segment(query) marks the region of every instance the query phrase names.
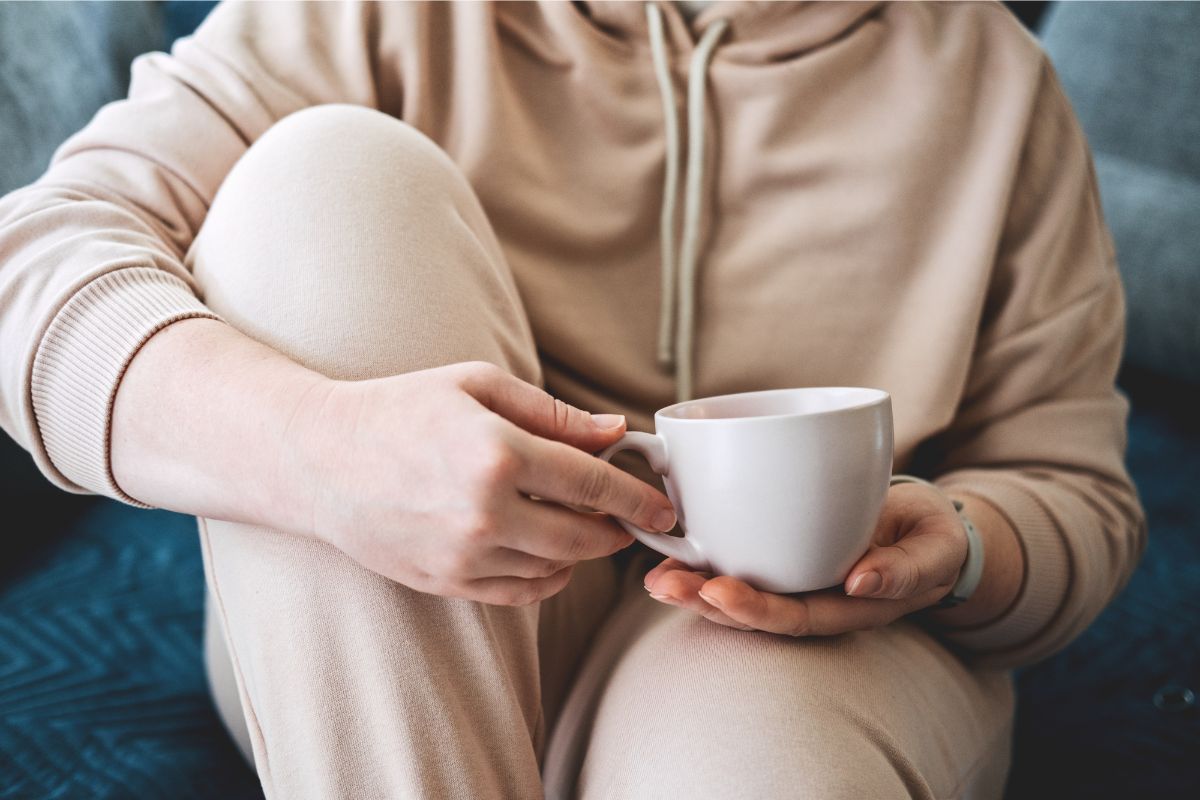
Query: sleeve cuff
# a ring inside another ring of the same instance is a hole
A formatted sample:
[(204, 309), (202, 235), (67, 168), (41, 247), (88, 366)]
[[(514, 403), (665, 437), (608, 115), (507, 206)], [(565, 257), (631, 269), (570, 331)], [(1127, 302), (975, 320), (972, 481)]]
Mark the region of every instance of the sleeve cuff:
[(936, 482), (944, 490), (974, 495), (989, 502), (1006, 517), (1016, 532), (1025, 558), (1025, 574), (1017, 598), (1001, 616), (980, 625), (964, 628), (939, 628), (940, 635), (948, 641), (980, 655), (999, 653), (1011, 654), (1028, 649), (1051, 626), (1063, 607), (1071, 579), (1071, 563), (1069, 551), (1051, 515), (1031, 492), (1021, 487), (1017, 481), (998, 476), (970, 474), (944, 476)]
[(103, 494), (139, 508), (152, 507), (123, 493), (113, 478), (110, 458), (111, 416), (119, 380), (141, 346), (155, 333), (175, 321), (196, 317), (222, 319), (197, 298), (182, 279), (157, 268), (130, 267), (107, 272), (79, 289), (58, 312), (39, 343), (32, 368), (30, 393), (41, 440), (48, 459), (70, 487)]

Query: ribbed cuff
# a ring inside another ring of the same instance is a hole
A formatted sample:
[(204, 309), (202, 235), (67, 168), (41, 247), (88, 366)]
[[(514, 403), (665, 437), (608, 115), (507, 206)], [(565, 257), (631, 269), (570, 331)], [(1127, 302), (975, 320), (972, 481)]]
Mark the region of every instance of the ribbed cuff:
[(977, 471), (961, 478), (949, 476), (936, 482), (943, 490), (975, 495), (989, 502), (1005, 516), (1016, 532), (1025, 558), (1025, 574), (1017, 599), (1000, 617), (977, 626), (941, 630), (944, 638), (973, 652), (989, 653), (1022, 649), (1034, 639), (1047, 631), (1063, 606), (1071, 578), (1070, 555), (1052, 517), (1032, 493), (1006, 477), (984, 478)]
[(39, 344), (32, 368), (31, 391), (33, 407), (43, 445), (52, 465), (69, 481), (86, 490), (106, 495), (137, 507), (152, 507), (123, 493), (113, 477), (110, 458), (111, 416), (118, 383), (140, 347), (155, 333), (176, 320), (204, 317), (220, 320), (219, 316), (203, 305), (182, 280), (162, 270), (148, 267), (127, 267), (108, 272), (79, 289), (55, 316)]

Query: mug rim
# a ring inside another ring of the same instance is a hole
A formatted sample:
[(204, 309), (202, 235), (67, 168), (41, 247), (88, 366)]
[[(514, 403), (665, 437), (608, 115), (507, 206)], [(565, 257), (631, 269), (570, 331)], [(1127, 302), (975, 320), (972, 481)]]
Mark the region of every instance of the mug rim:
[[(810, 418), (842, 413), (872, 407), (891, 400), (891, 395), (887, 391), (874, 387), (850, 386), (809, 386), (730, 393), (681, 401), (664, 407), (655, 412), (654, 418), (687, 424), (711, 423), (749, 422), (759, 420), (774, 420), (792, 418)], [(855, 404), (820, 411), (708, 418), (699, 418), (675, 416), (670, 413), (684, 406), (736, 397), (747, 397), (824, 390), (839, 390), (837, 389), (858, 391), (871, 393), (871, 398)]]

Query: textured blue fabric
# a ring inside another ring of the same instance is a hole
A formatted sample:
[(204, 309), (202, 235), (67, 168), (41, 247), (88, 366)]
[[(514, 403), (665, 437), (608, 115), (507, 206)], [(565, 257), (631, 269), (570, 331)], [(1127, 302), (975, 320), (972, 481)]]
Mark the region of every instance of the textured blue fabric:
[(1042, 39), (1093, 148), (1106, 217), (1113, 234), (1129, 301), (1127, 359), (1135, 364), (1200, 384), (1200, 64), (1200, 3), (1055, 3), (1043, 22)]
[(244, 763), (221, 726), (208, 695), (201, 652), (203, 578), (196, 524), (192, 518), (160, 511), (142, 511), (107, 500), (70, 497), (14, 531), (34, 546), (22, 554), (7, 553), (0, 583), (0, 798), (131, 798), (173, 800), (188, 798), (261, 798), (257, 777)]
[(1154, 705), (1155, 693), (1172, 685), (1187, 688), (1200, 697), (1200, 503), (1196, 500), (1200, 476), (1200, 420), (1193, 415), (1200, 406), (1200, 394), (1188, 386), (1129, 371), (1122, 378), (1134, 403), (1127, 461), (1147, 512), (1150, 532), (1148, 550), (1127, 588), (1087, 631), (1059, 655), (1019, 673), (1017, 726), (1009, 798), (1192, 798), (1200, 787), (1200, 708), (1164, 712)]

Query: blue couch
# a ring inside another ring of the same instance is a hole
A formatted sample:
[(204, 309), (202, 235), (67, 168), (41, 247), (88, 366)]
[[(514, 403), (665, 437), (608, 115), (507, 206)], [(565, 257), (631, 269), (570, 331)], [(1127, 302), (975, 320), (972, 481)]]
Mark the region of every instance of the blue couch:
[[(1147, 554), (1126, 590), (1083, 636), (1056, 657), (1020, 672), (1018, 718), (1010, 797), (1191, 797), (1200, 785), (1200, 717), (1193, 692), (1200, 692), (1200, 461), (1200, 316), (1200, 249), (1195, 221), (1200, 218), (1200, 91), (1200, 6), (1054, 4), (1043, 16), (1022, 8), (1024, 20), (1036, 22), (1093, 144), (1108, 216), (1130, 292), (1130, 341), (1120, 382), (1133, 402), (1128, 462), (1149, 514), (1151, 537)], [(9, 511), (0, 552), (0, 798), (260, 798), (262, 791), (221, 728), (207, 695), (200, 650), (203, 582), (195, 525), (190, 518), (162, 511), (140, 511), (103, 499), (64, 495), (49, 488), (16, 445), (0, 443), (0, 495)], [(191, 31), (212, 4), (141, 2), (114, 8), (107, 4), (0, 7), (0, 195), (37, 177), (54, 145), (86, 122), (101, 102), (123, 95), (130, 58)]]

